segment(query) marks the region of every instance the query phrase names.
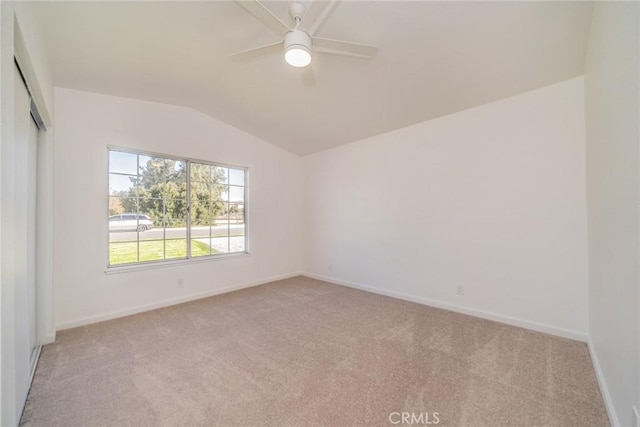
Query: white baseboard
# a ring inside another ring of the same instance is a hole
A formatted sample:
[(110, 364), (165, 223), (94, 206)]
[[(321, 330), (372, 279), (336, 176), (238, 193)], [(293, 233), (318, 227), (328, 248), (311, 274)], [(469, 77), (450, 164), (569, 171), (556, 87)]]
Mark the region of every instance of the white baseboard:
[(584, 342), (587, 342), (587, 334), (582, 332), (560, 328), (538, 322), (521, 319), (500, 314), (457, 305), (437, 300), (385, 290), (325, 276), (309, 273), (302, 273), (303, 276), (365, 291), (400, 299), (425, 305), (443, 309), (515, 326), (540, 332)]
[(594, 368), (603, 399), (609, 418), (610, 423), (612, 427), (619, 427), (620, 425), (613, 403), (611, 396), (609, 392), (603, 372), (596, 352), (590, 337), (589, 336), (587, 343)]
[(52, 334), (45, 335), (43, 338), (42, 336), (42, 340), (40, 344), (43, 345), (49, 344), (55, 342), (56, 332), (55, 334), (55, 330)]
[(230, 286), (225, 288), (217, 289), (205, 292), (178, 297), (148, 304), (141, 305), (97, 315), (89, 316), (83, 318), (65, 321), (61, 322), (56, 325), (56, 330), (63, 330), (127, 316), (143, 312), (174, 305), (196, 300), (208, 297), (265, 284), (271, 282), (299, 276), (302, 274), (297, 272), (267, 278), (252, 282)]

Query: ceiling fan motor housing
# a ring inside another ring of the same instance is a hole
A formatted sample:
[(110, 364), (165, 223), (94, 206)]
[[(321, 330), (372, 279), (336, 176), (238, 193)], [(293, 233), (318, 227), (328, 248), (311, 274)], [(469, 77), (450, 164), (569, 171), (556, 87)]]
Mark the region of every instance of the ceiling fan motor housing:
[(300, 30), (294, 29), (286, 34), (284, 38), (284, 46), (286, 51), (293, 48), (298, 48), (303, 49), (309, 52), (311, 51), (312, 41), (311, 37), (305, 32)]

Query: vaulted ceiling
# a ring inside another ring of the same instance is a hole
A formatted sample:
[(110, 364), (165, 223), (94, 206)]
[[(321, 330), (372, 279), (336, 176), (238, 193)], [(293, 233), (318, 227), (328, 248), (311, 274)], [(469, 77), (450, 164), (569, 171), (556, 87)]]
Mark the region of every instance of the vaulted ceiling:
[[(314, 86), (303, 72), (286, 64), (281, 53), (251, 59), (231, 60), (229, 54), (280, 39), (233, 1), (195, 2), (179, 1), (175, 2), (44, 2), (38, 5), (55, 83), (59, 86), (192, 107), (301, 156), (538, 88), (582, 74), (592, 6), (586, 2), (494, 2), (340, 1), (316, 35), (379, 46), (378, 56), (370, 60), (320, 54), (313, 55)], [(264, 2), (276, 15), (289, 24), (288, 2)], [(327, 3), (314, 0), (301, 27), (312, 23)]]

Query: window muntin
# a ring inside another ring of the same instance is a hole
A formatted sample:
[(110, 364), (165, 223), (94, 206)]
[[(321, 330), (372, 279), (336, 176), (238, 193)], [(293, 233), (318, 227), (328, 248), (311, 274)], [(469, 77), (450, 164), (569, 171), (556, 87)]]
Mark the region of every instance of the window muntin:
[(182, 159), (159, 155), (152, 155), (114, 148), (109, 150), (109, 209), (108, 213), (109, 255), (109, 267), (172, 260), (211, 257), (219, 254), (246, 253), (246, 220), (245, 209), (246, 187), (246, 168), (227, 166), (202, 161)]

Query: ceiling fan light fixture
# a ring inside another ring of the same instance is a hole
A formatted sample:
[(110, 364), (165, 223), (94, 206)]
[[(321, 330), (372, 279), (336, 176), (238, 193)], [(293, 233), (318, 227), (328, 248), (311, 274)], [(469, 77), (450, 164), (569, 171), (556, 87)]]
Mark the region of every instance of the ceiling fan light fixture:
[(288, 64), (295, 67), (305, 67), (309, 65), (311, 61), (311, 55), (308, 49), (303, 46), (295, 45), (288, 48), (285, 53), (285, 59)]
[(306, 33), (300, 30), (294, 29), (286, 34), (284, 39), (285, 53), (285, 61), (292, 66), (297, 67), (304, 67), (309, 65), (311, 61), (311, 37)]

